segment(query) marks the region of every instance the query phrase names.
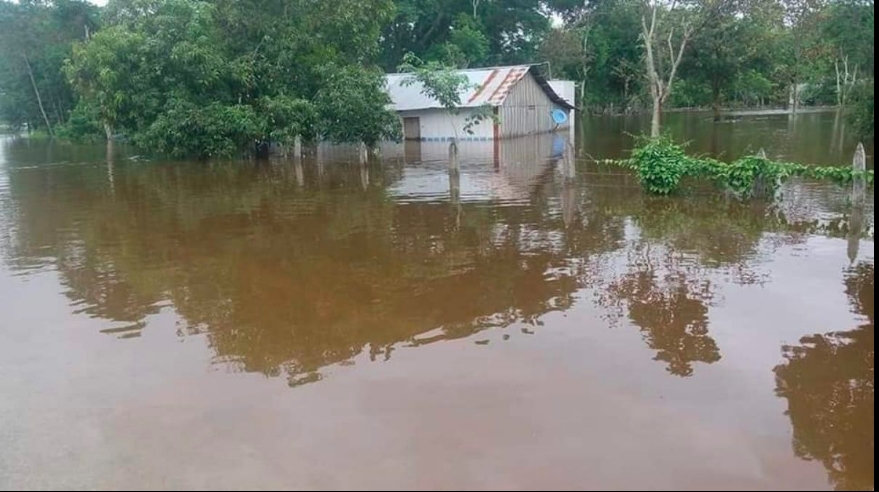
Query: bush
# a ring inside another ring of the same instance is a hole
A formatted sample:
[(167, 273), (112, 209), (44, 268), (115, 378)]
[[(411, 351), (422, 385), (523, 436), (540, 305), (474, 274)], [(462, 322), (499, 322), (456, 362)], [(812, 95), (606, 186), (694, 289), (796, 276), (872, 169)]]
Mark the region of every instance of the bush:
[(690, 159), (685, 153), (682, 147), (676, 144), (668, 137), (662, 137), (655, 139), (642, 139), (641, 144), (632, 151), (632, 163), (638, 174), (641, 184), (651, 193), (659, 195), (667, 195), (675, 192), (678, 188), (681, 178), (689, 172), (691, 167)]
[[(631, 159), (620, 161), (603, 161), (604, 163), (628, 167), (635, 170), (644, 189), (654, 195), (669, 195), (678, 191), (682, 178), (687, 177), (706, 179), (742, 198), (749, 198), (755, 196), (772, 196), (783, 180), (791, 176), (799, 176), (812, 179), (828, 180), (843, 184), (850, 183), (856, 175), (850, 166), (812, 166), (772, 161), (762, 156), (745, 156), (731, 163), (727, 163), (709, 158), (700, 158), (687, 156), (682, 146), (663, 136), (655, 139), (641, 138), (637, 147), (633, 150)], [(872, 185), (875, 173), (869, 169), (864, 176), (867, 183)]]
[(56, 135), (60, 138), (77, 142), (93, 142), (102, 140), (106, 138), (105, 133), (99, 121), (99, 115), (95, 108), (80, 101), (76, 106), (65, 123), (56, 128)]

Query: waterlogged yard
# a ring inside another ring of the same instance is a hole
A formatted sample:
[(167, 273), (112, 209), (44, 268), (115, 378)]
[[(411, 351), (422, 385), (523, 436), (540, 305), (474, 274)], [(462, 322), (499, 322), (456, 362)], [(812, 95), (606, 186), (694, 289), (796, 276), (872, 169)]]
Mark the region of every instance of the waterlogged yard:
[[(633, 135), (647, 126), (643, 118), (579, 119), (573, 133), (491, 143), (461, 143), (461, 174), (448, 175), (446, 143), (383, 145), (381, 157), (360, 165), (356, 149), (325, 146), (290, 160), (186, 162), (145, 160), (124, 146), (73, 146), (10, 137), (0, 140), (0, 478), (0, 488), (363, 488), (868, 489), (874, 488), (874, 223), (871, 186), (865, 208), (852, 208), (848, 187), (796, 176), (783, 183), (776, 199), (740, 200), (697, 183), (665, 198), (646, 194), (632, 171), (594, 162), (628, 157)], [(754, 116), (715, 125), (710, 114), (669, 114), (665, 126), (689, 153), (731, 161), (764, 148), (771, 159), (808, 164), (850, 163), (855, 146), (832, 113)], [(872, 142), (867, 142), (868, 167), (872, 168)]]

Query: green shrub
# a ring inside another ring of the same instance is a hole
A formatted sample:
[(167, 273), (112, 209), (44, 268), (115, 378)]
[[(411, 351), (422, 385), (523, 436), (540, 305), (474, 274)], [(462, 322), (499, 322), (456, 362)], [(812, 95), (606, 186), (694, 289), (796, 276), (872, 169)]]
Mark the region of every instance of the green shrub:
[(682, 178), (690, 172), (691, 165), (690, 160), (680, 145), (674, 143), (670, 138), (662, 137), (655, 139), (643, 139), (641, 144), (633, 150), (631, 163), (637, 172), (642, 186), (652, 194), (663, 195), (668, 195), (677, 191)]
[[(730, 163), (708, 158), (700, 158), (688, 156), (681, 145), (677, 144), (666, 136), (654, 139), (641, 138), (632, 153), (632, 159), (601, 161), (605, 164), (622, 166), (635, 170), (644, 189), (655, 195), (669, 195), (678, 191), (682, 179), (686, 177), (706, 179), (741, 198), (750, 198), (756, 196), (772, 196), (784, 179), (793, 176), (822, 180), (830, 180), (840, 184), (850, 183), (856, 176), (850, 166), (808, 166), (794, 163), (774, 162), (762, 156), (746, 156)], [(873, 185), (874, 171), (869, 170), (864, 173), (867, 184)]]

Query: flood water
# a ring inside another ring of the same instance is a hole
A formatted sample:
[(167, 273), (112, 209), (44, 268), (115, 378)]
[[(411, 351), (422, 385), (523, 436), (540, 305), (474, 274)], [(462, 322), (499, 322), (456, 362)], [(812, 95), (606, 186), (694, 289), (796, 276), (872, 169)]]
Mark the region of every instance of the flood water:
[[(320, 147), (302, 159), (267, 162), (171, 162), (143, 159), (126, 147), (74, 146), (0, 137), (0, 488), (523, 489), (872, 489), (874, 485), (874, 227), (872, 191), (865, 210), (851, 209), (847, 190), (828, 183), (789, 181), (776, 201), (740, 203), (701, 185), (673, 199), (645, 197), (631, 174), (594, 165), (589, 159), (624, 155), (643, 119), (599, 118), (580, 120), (574, 134), (461, 145), (461, 176), (449, 178), (443, 144), (384, 146), (382, 156), (361, 167), (351, 149)], [(706, 114), (670, 114), (666, 125), (696, 151), (734, 158), (762, 147), (772, 156), (798, 162), (849, 162), (854, 148), (831, 113), (753, 117), (715, 125)]]

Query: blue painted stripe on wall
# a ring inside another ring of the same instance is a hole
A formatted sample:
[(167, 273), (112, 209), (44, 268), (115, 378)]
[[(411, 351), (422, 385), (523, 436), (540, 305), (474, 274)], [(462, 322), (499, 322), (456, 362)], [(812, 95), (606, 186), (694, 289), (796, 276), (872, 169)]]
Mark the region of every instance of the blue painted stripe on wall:
[[(430, 142), (450, 142), (454, 140), (454, 137), (423, 137), (419, 140)], [(462, 137), (457, 140), (463, 142), (473, 142), (480, 141), (484, 142), (493, 140), (493, 138), (487, 137)]]

